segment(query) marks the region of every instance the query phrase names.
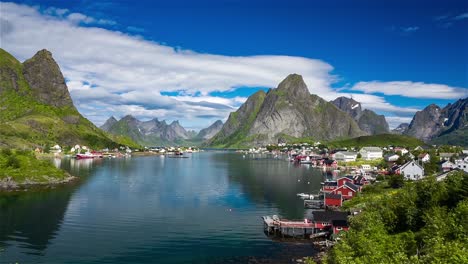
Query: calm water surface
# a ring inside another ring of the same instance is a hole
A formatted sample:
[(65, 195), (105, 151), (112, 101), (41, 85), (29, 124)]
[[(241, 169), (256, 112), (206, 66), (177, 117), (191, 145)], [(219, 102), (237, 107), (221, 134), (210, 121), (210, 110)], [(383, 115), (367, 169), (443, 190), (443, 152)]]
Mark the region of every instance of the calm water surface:
[(56, 160), (57, 165), (82, 178), (80, 182), (73, 185), (53, 189), (12, 194), (0, 194), (0, 262), (5, 263), (232, 263), (243, 263), (255, 259), (289, 259), (288, 254), (295, 251), (314, 252), (309, 244), (298, 245), (294, 242), (284, 243), (273, 241), (264, 235), (260, 216), (275, 214), (288, 218), (302, 219), (308, 212), (303, 209), (302, 201), (295, 196), (297, 192), (317, 192), (324, 177), (320, 171), (304, 166), (295, 166), (286, 161), (259, 155), (255, 156), (226, 152), (202, 152), (189, 155), (190, 158), (180, 159), (157, 156), (94, 160)]

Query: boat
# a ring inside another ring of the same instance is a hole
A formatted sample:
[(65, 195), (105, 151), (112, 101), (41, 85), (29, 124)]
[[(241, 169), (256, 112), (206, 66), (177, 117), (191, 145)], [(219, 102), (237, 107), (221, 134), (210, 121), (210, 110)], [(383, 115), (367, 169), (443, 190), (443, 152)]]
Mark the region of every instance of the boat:
[(303, 199), (314, 199), (314, 195), (310, 194), (303, 193), (299, 193), (296, 195)]
[(76, 159), (88, 159), (101, 158), (103, 157), (102, 153), (96, 152), (87, 152), (83, 154), (80, 154), (82, 153), (76, 154)]

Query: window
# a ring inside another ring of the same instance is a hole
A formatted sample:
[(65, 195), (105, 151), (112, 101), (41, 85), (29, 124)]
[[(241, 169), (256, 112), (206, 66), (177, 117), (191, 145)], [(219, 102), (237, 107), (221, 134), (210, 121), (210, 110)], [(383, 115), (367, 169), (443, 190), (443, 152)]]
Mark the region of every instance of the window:
[(342, 194), (342, 192), (340, 191), (338, 191), (338, 194)]
[(342, 229), (342, 227), (337, 227), (336, 230), (341, 231)]
[(352, 196), (352, 192), (350, 190), (348, 193), (348, 196)]
[(322, 225), (325, 226), (329, 225), (330, 224), (326, 222), (322, 222)]

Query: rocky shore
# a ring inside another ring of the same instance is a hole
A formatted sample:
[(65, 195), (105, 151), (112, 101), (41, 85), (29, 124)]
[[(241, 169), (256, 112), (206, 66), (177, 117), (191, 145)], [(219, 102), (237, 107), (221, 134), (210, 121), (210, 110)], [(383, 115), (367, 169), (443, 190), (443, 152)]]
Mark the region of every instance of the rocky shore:
[(77, 181), (78, 177), (71, 175), (67, 173), (65, 178), (60, 180), (52, 177), (48, 177), (46, 182), (38, 182), (31, 180), (27, 179), (23, 182), (19, 183), (9, 176), (5, 178), (0, 180), (0, 191), (19, 191), (26, 190), (30, 188), (45, 187), (45, 188), (59, 185), (71, 183)]

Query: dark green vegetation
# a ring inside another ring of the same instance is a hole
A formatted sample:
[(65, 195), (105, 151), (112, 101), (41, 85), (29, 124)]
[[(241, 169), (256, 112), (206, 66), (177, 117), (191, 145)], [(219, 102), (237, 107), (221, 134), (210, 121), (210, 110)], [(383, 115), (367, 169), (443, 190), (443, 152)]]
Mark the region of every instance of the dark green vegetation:
[(39, 51), (33, 58), (21, 63), (4, 50), (0, 48), (0, 124), (0, 146), (6, 147), (19, 148), (59, 144), (64, 145), (72, 145), (79, 144), (98, 148), (105, 147), (115, 147), (121, 145), (125, 145), (133, 147), (138, 147), (132, 140), (122, 137), (111, 136), (93, 125), (90, 121), (83, 117), (74, 107), (63, 77), (58, 66), (52, 57), (51, 53), (45, 50)]
[[(432, 142), (429, 143), (438, 145), (443, 144), (458, 146), (462, 146), (467, 147), (468, 145), (468, 126), (465, 127), (457, 130), (452, 131), (448, 133), (444, 133), (439, 136), (431, 141)], [(466, 117), (468, 120), (468, 115)]]
[[(461, 172), (454, 172), (443, 181), (437, 182), (433, 176), (417, 182), (404, 182), (404, 187), (400, 189), (393, 189), (385, 183), (365, 187), (362, 194), (345, 203), (344, 209), (359, 208), (363, 212), (350, 219), (350, 230), (342, 235), (341, 239), (328, 254), (323, 263), (468, 263), (468, 174)], [(390, 182), (396, 187), (401, 184), (401, 179)]]
[(249, 130), (253, 124), (266, 96), (266, 93), (262, 90), (260, 90), (248, 98), (248, 99), (236, 112), (232, 112), (220, 132), (213, 137), (207, 144), (208, 146), (218, 148), (248, 148), (255, 136), (248, 136)]
[(59, 182), (71, 177), (62, 170), (56, 168), (49, 160), (38, 160), (32, 151), (12, 151), (8, 149), (2, 149), (0, 152), (0, 183), (0, 189), (8, 182), (19, 185), (26, 184), (35, 184)]
[(347, 147), (361, 147), (370, 146), (385, 147), (390, 145), (412, 147), (421, 146), (425, 144), (420, 140), (412, 137), (394, 134), (378, 134), (380, 135), (364, 136), (348, 139), (333, 141), (326, 143), (327, 146), (336, 148)]

